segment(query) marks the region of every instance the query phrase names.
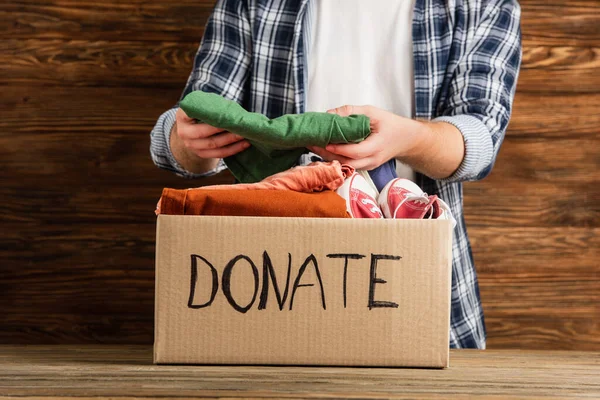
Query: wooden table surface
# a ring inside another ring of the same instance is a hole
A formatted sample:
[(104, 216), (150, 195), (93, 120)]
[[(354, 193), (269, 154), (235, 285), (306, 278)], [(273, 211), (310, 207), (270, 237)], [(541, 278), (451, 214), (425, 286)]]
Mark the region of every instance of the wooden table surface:
[(85, 398), (89, 399), (176, 398), (366, 398), (437, 398), (441, 399), (477, 397), (488, 399), (545, 398), (567, 399), (574, 398), (600, 398), (600, 353), (556, 351), (462, 350), (451, 351), (451, 368), (444, 370), (369, 368), (225, 366), (210, 366), (152, 365), (152, 348), (148, 346), (65, 346), (61, 345), (31, 346), (0, 346), (0, 396), (19, 398)]

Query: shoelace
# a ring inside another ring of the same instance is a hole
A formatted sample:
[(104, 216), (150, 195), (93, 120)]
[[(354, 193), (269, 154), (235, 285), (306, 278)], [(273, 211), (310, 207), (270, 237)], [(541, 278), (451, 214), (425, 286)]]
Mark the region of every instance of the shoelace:
[(381, 217), (379, 218), (383, 218), (383, 215), (377, 204), (373, 201), (369, 199), (362, 199), (361, 202), (366, 205), (369, 205), (373, 206), (369, 209), (372, 213), (377, 214)]
[[(429, 204), (429, 198), (427, 194), (423, 193), (422, 195), (418, 195), (413, 193), (405, 193), (404, 196), (405, 198), (399, 203), (395, 209), (393, 215), (395, 219), (398, 211), (403, 204), (408, 201), (416, 201), (422, 204)], [(431, 212), (429, 218), (432, 218), (433, 212)]]
[[(426, 193), (419, 195), (411, 193), (404, 193), (405, 198), (399, 203), (394, 212), (394, 218), (396, 218), (396, 215), (401, 206), (407, 201), (415, 201), (419, 202), (423, 204), (429, 204), (431, 200)], [(438, 197), (434, 201), (438, 204), (439, 208), (443, 211), (447, 218), (451, 220), (454, 228), (457, 224), (457, 222), (452, 214), (452, 213), (448, 204)], [(434, 214), (433, 203), (428, 212), (427, 219), (432, 219)]]
[(457, 226), (457, 222), (452, 214), (452, 213), (448, 204), (438, 197), (436, 201), (439, 207), (443, 210), (447, 217), (447, 218), (451, 220), (453, 224), (453, 228)]

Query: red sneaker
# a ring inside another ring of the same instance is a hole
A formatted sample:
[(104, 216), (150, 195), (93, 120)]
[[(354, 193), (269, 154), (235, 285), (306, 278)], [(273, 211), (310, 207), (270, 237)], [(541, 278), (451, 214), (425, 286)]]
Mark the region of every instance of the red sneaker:
[[(441, 199), (436, 196), (435, 195), (436, 199), (432, 203), (431, 213), (431, 217), (435, 219), (445, 219), (452, 220), (454, 228), (456, 225), (456, 221), (453, 216), (451, 212), (450, 207)], [(432, 197), (434, 196), (429, 196)]]
[(346, 200), (347, 212), (354, 218), (383, 218), (383, 214), (378, 205), (376, 200), (377, 194), (376, 190), (368, 184), (364, 177), (357, 173), (354, 173), (344, 181), (343, 185), (336, 190), (339, 195)]
[(388, 183), (381, 192), (378, 198), (378, 203), (385, 217), (398, 219), (402, 218), (421, 219), (431, 214), (432, 203), (433, 197), (437, 198), (437, 196), (431, 196), (432, 198), (422, 191), (420, 187), (408, 179), (396, 178)]
[(378, 198), (378, 203), (383, 213), (386, 218), (441, 219), (448, 219), (453, 221), (453, 227), (457, 225), (451, 213), (450, 208), (442, 199), (435, 195), (427, 195), (420, 187), (410, 180), (398, 178), (389, 182), (382, 190)]

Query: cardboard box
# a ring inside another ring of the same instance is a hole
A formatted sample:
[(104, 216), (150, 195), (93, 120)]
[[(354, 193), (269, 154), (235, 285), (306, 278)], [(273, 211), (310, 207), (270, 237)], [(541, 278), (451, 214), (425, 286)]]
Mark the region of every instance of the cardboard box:
[(155, 336), (154, 363), (324, 365), (373, 366), (447, 367), (449, 359), (449, 332), (452, 232), (451, 222), (444, 220), (389, 220), (183, 216), (159, 215), (157, 225)]

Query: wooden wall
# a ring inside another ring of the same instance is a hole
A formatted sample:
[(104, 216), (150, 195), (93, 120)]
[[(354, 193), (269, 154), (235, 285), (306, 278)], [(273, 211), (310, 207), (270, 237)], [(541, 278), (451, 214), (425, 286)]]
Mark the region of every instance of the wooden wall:
[[(163, 186), (181, 187), (208, 182), (187, 182), (154, 167), (149, 156), (149, 132), (159, 114), (176, 102), (191, 67), (192, 59), (214, 0), (181, 0), (174, 2), (155, 0), (103, 1), (81, 0), (2, 0), (0, 10), (1, 51), (0, 66), (0, 201), (3, 207), (0, 218), (0, 343), (151, 343), (153, 339), (154, 207)], [(599, 178), (600, 84), (600, 2), (596, 0), (522, 0), (524, 57), (512, 122), (493, 174), (484, 181), (465, 185), (465, 204), (488, 326), (490, 348), (600, 349), (600, 182)], [(227, 182), (231, 179), (224, 174), (209, 182)]]

